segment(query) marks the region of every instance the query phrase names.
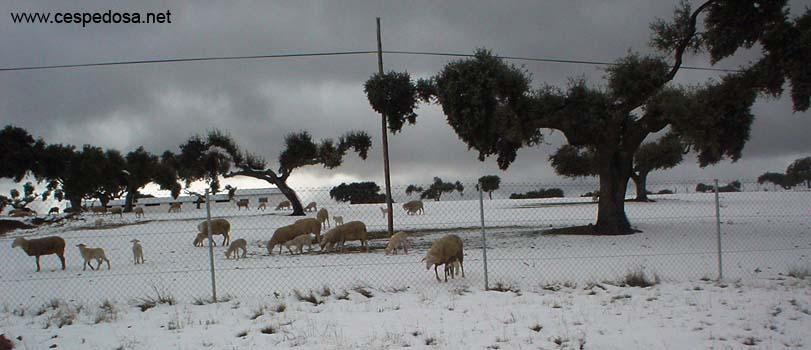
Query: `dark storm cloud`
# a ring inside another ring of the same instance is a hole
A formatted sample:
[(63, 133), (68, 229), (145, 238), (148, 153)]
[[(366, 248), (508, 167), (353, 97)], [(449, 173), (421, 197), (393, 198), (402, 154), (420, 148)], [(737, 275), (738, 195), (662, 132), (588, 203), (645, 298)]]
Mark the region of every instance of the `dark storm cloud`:
[[(650, 54), (648, 24), (657, 17), (668, 17), (675, 3), (648, 1), (525, 1), (491, 2), (479, 1), (325, 2), (321, 1), (176, 3), (133, 1), (42, 4), (23, 1), (0, 4), (1, 67), (167, 58), (273, 54), (327, 51), (370, 50), (375, 48), (374, 17), (382, 16), (384, 49), (469, 53), (482, 46), (502, 55), (612, 61), (631, 50)], [(4, 124), (13, 123), (50, 142), (89, 143), (129, 151), (140, 145), (156, 153), (174, 149), (190, 135), (214, 128), (226, 129), (248, 150), (264, 156), (274, 165), (285, 133), (308, 129), (316, 139), (335, 137), (349, 129), (367, 130), (373, 137), (374, 149), (365, 163), (352, 154), (343, 167), (328, 171), (314, 166), (298, 170), (292, 182), (307, 185), (363, 179), (382, 180), (379, 116), (370, 109), (361, 85), (377, 69), (375, 55), (157, 64), (0, 73), (0, 113)], [(456, 138), (437, 106), (420, 106), (417, 126), (407, 126), (402, 133), (390, 137), (395, 184), (426, 183), (434, 176), (471, 181), (483, 174), (498, 174), (511, 181), (558, 181), (547, 162), (548, 155), (564, 140), (558, 132), (547, 137), (548, 145), (520, 150), (517, 161), (506, 173), (499, 170), (492, 159), (479, 163), (475, 154)], [(786, 100), (758, 102), (752, 136), (740, 162), (699, 169), (692, 160), (654, 176), (686, 178), (755, 176), (766, 170), (783, 170), (793, 157), (811, 153), (811, 144), (802, 141), (811, 129), (808, 113), (794, 114)], [(7, 13), (15, 11), (172, 11), (172, 24), (126, 25), (13, 24)], [(595, 84), (601, 84), (602, 66), (515, 62), (533, 74), (534, 82), (564, 85), (569, 77), (585, 76)], [(408, 70), (415, 78), (435, 74), (449, 59), (442, 57), (385, 55), (385, 70)], [(684, 71), (676, 81), (685, 84), (699, 83), (716, 74)], [(728, 63), (730, 68), (747, 61), (746, 52)], [(687, 59), (690, 65), (708, 65), (704, 57)]]

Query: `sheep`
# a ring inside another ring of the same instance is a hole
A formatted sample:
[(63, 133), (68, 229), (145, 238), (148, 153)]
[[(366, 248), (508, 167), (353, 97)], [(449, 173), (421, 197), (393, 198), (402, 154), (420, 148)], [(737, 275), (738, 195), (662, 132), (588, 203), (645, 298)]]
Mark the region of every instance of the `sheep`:
[(240, 199), (240, 200), (236, 202), (238, 210), (239, 210), (244, 207), (247, 211), (249, 207), (249, 199)]
[(265, 211), (267, 207), (267, 203), (266, 202), (262, 202), (258, 205), (257, 210), (260, 210)]
[(276, 211), (284, 209), (288, 209), (292, 208), (291, 203), (288, 201), (281, 201), (277, 206), (275, 209)]
[(342, 253), (345, 251), (345, 242), (353, 240), (361, 240), (361, 249), (368, 251), (368, 247), (367, 243), (368, 237), (366, 226), (362, 221), (352, 221), (343, 225), (335, 227), (324, 234), (320, 242), (321, 251), (331, 251), (336, 242), (340, 244)]
[[(222, 235), (224, 236), (222, 244), (224, 246), (230, 242), (230, 223), (225, 219), (220, 218), (216, 219), (212, 219), (211, 224), (212, 230), (211, 234), (213, 239), (213, 235)], [(208, 239), (208, 224), (205, 219), (197, 225), (198, 233), (193, 242), (194, 246), (201, 247), (203, 244), (203, 240)], [(211, 242), (216, 246), (216, 241)]]
[(386, 217), (388, 213), (388, 209), (384, 207), (380, 207), (380, 209), (382, 213), (384, 218)]
[(344, 224), (342, 216), (333, 216), (333, 220), (337, 227)]
[(123, 209), (120, 207), (112, 207), (109, 212), (111, 216), (117, 214), (121, 217), (119, 218), (123, 218)]
[(170, 203), (170, 206), (168, 212), (170, 213), (175, 212), (177, 213), (182, 211), (182, 203), (180, 202), (176, 202), (174, 203)]
[(276, 230), (271, 238), (267, 243), (266, 247), (269, 255), (272, 255), (273, 248), (277, 245), (279, 245), (280, 255), (282, 250), (282, 245), (286, 242), (295, 238), (300, 235), (308, 233), (304, 231), (304, 226), (302, 225), (290, 224), (292, 225), (282, 226)]
[(134, 208), (135, 217), (137, 218), (141, 217), (142, 218), (145, 216), (144, 211), (145, 210), (141, 207), (138, 207)]
[[(85, 271), (87, 266), (91, 266), (91, 270), (98, 270), (102, 264), (102, 260), (106, 262), (108, 266), (108, 270), (111, 270), (110, 262), (107, 258), (102, 248), (89, 248), (84, 244), (79, 244), (75, 246), (78, 247), (81, 255), (84, 260), (83, 271)], [(97, 261), (97, 267), (93, 268), (91, 264), (92, 259)]]
[(106, 206), (101, 206), (99, 207), (91, 207), (90, 210), (93, 214), (102, 214), (102, 215), (106, 214), (107, 210)]
[(12, 248), (19, 247), (29, 256), (36, 256), (37, 273), (41, 270), (40, 265), (40, 256), (54, 254), (58, 256), (62, 265), (62, 270), (65, 270), (65, 261), (64, 252), (66, 244), (63, 238), (56, 236), (54, 236), (28, 240), (22, 237), (17, 237), (12, 244)]
[(398, 246), (402, 246), (404, 253), (407, 254), (407, 234), (401, 231), (396, 233), (390, 237), (389, 243), (385, 249), (385, 254), (390, 255), (393, 249), (395, 255), (397, 252)]
[(447, 282), (448, 269), (448, 265), (453, 265), (454, 261), (458, 261), (462, 273), (462, 277), (464, 277), (463, 259), (463, 244), (459, 236), (453, 234), (449, 234), (435, 241), (422, 260), (426, 262), (426, 268), (428, 271), (433, 264), (437, 281), (441, 281), (439, 277), (438, 277), (437, 266), (445, 264), (445, 282)]
[(133, 243), (132, 250), (134, 258), (134, 264), (143, 264), (144, 262), (143, 249), (139, 242), (141, 242), (137, 239), (134, 239), (129, 242)]
[(304, 208), (305, 212), (315, 211), (317, 210), (317, 206), (316, 202), (311, 202)]
[(320, 241), (321, 235), (321, 223), (316, 219), (310, 218), (307, 218), (298, 220), (293, 224), (301, 226), (303, 232), (307, 233), (312, 234), (316, 237), (316, 241)]
[(330, 227), (329, 215), (328, 211), (324, 208), (322, 208), (317, 212), (316, 217), (316, 219), (321, 223), (322, 227)]
[(299, 254), (303, 254), (303, 246), (306, 245), (308, 246), (308, 252), (312, 252), (312, 236), (309, 234), (302, 234), (282, 244), (287, 248), (292, 256), (294, 252), (291, 247), (295, 246), (299, 253)]
[(242, 250), (241, 258), (245, 258), (247, 253), (247, 240), (239, 238), (233, 241), (230, 245), (225, 253), (226, 260), (233, 254), (237, 260), (240, 258), (239, 250)]
[(59, 208), (57, 207), (53, 207), (49, 209), (48, 215), (58, 215), (59, 213)]
[(410, 201), (404, 204), (403, 203), (403, 208), (407, 213), (409, 215), (424, 214), (424, 209), (423, 202), (419, 200), (413, 200), (415, 201)]

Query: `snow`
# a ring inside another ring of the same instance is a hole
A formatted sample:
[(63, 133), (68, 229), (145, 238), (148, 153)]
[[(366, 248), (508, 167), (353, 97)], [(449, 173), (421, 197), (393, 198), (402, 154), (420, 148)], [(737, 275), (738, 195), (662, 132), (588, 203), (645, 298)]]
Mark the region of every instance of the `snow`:
[[(811, 249), (809, 205), (811, 192), (722, 193), (721, 206), (724, 279), (720, 284), (709, 281), (718, 277), (717, 241), (714, 194), (686, 194), (654, 196), (656, 203), (627, 203), (628, 218), (643, 233), (612, 237), (543, 235), (541, 229), (593, 223), (596, 205), (586, 198), (565, 198), (538, 200), (485, 200), (489, 286), (507, 286), (520, 292), (485, 292), (479, 207), (477, 200), (426, 202), (426, 215), (410, 216), (395, 208), (396, 228), (413, 231), (408, 255), (383, 255), (386, 239), (371, 240), (372, 253), (281, 255), (268, 255), (262, 244), (276, 228), (298, 219), (273, 212), (218, 210), (211, 215), (230, 218), (233, 238), (245, 238), (250, 243), (248, 259), (226, 260), (223, 247), (214, 247), (218, 295), (231, 301), (198, 306), (193, 303), (211, 296), (208, 248), (192, 247), (197, 224), (206, 212), (185, 207), (182, 213), (150, 215), (145, 219), (105, 217), (103, 229), (95, 228), (95, 217), (61, 226), (18, 231), (0, 240), (0, 291), (0, 333), (23, 337), (20, 348), (75, 348), (100, 349), (292, 347), (303, 349), (337, 348), (485, 348), (518, 349), (557, 348), (585, 349), (776, 348), (807, 347), (811, 326), (811, 282), (786, 276), (790, 269), (811, 270), (808, 256)], [(447, 233), (459, 234), (465, 242), (465, 277), (439, 283), (420, 260), (433, 240)], [(68, 268), (63, 272), (54, 256), (42, 256), (43, 272), (35, 272), (34, 259), (11, 247), (11, 240), (18, 235), (35, 237), (59, 235), (66, 239)], [(364, 221), (371, 231), (384, 231), (385, 221), (376, 205), (347, 205), (318, 201), (333, 214)], [(76, 243), (104, 248), (112, 262), (112, 270), (82, 271)], [(619, 287), (617, 282), (633, 270), (663, 282), (650, 288)], [(177, 299), (176, 305), (160, 305), (143, 313), (135, 305), (139, 299), (154, 297), (158, 290)], [(133, 266), (130, 239), (138, 238), (144, 247), (146, 264)], [(112, 300), (117, 318), (96, 324), (101, 302)], [(316, 306), (296, 299), (294, 291), (314, 291), (323, 304)], [(254, 320), (250, 317), (264, 305), (268, 311), (281, 303), (288, 307), (284, 312), (267, 311)], [(59, 328), (52, 324), (63, 315), (76, 315), (73, 324)], [(374, 293), (370, 299), (352, 290), (360, 286)], [(265, 335), (259, 329), (273, 324), (278, 333)], [(56, 308), (42, 308), (56, 298), (64, 301)], [(325, 286), (333, 292), (331, 296), (319, 296)], [(346, 289), (349, 300), (335, 298)], [(538, 332), (529, 329), (536, 324), (543, 328)]]

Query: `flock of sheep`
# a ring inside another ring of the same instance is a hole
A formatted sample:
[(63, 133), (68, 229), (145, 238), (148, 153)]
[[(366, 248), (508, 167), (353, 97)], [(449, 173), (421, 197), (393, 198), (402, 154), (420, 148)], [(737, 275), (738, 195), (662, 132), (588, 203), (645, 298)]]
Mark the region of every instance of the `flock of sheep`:
[[(269, 255), (273, 255), (273, 251), (277, 245), (281, 255), (283, 245), (292, 254), (304, 254), (303, 247), (308, 245), (308, 252), (312, 252), (313, 239), (318, 243), (321, 252), (332, 252), (337, 244), (341, 252), (345, 252), (345, 242), (350, 241), (360, 241), (362, 251), (368, 252), (368, 234), (365, 223), (358, 221), (351, 221), (344, 223), (342, 216), (333, 216), (334, 228), (330, 223), (329, 213), (324, 207), (316, 212), (315, 218), (304, 218), (276, 229), (266, 246)], [(464, 277), (463, 261), (464, 257), (462, 240), (456, 235), (450, 234), (434, 241), (422, 261), (426, 261), (426, 270), (434, 266), (436, 279), (441, 282), (437, 269), (441, 264), (444, 268), (445, 282), (449, 274), (453, 279), (461, 270), (461, 276)], [(231, 224), (227, 219), (219, 218), (200, 222), (193, 243), (194, 247), (201, 247), (206, 239), (219, 235), (223, 236), (222, 247), (228, 247), (225, 253), (225, 259), (247, 257), (247, 241), (241, 238), (232, 241), (230, 236)], [(40, 255), (58, 255), (64, 271), (65, 269), (65, 240), (57, 236), (35, 239), (15, 238), (11, 248), (20, 247), (27, 255), (36, 257), (37, 271), (40, 271)], [(77, 244), (80, 254), (84, 261), (83, 270), (88, 266), (93, 270), (100, 268), (104, 261), (110, 270), (110, 262), (102, 248), (91, 248), (83, 244)], [(402, 247), (404, 254), (408, 253), (408, 241), (406, 232), (398, 232), (390, 237), (384, 254), (397, 253), (398, 248)], [(403, 204), (403, 208), (408, 215), (424, 214), (423, 202), (417, 200)], [(144, 260), (143, 248), (137, 239), (131, 239), (134, 264), (143, 264)], [(315, 211), (318, 205), (312, 201), (304, 210)], [(143, 208), (135, 208), (136, 216), (143, 216)], [(278, 205), (277, 210), (291, 205), (285, 201)], [(238, 201), (237, 206), (247, 208), (247, 201)], [(170, 207), (170, 212), (180, 211), (179, 205)], [(322, 235), (321, 230), (328, 227), (332, 227)], [(95, 268), (90, 264), (94, 260), (98, 263)], [(384, 215), (388, 214), (385, 208), (380, 208)], [(216, 242), (210, 242), (216, 246)]]

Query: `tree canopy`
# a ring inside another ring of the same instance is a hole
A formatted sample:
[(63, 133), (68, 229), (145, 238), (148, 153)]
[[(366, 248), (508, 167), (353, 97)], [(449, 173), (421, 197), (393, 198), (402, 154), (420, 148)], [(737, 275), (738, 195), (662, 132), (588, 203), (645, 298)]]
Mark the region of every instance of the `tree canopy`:
[(481, 186), (481, 191), (488, 193), (490, 199), (492, 200), (492, 192), (493, 192), (499, 189), (501, 180), (499, 176), (495, 175), (487, 175), (479, 178), (478, 182)]
[(378, 185), (373, 182), (358, 182), (348, 184), (344, 183), (332, 188), (329, 193), (331, 198), (340, 202), (348, 202), (351, 204), (362, 204), (385, 203), (386, 199), (385, 194), (379, 193), (381, 189)]

